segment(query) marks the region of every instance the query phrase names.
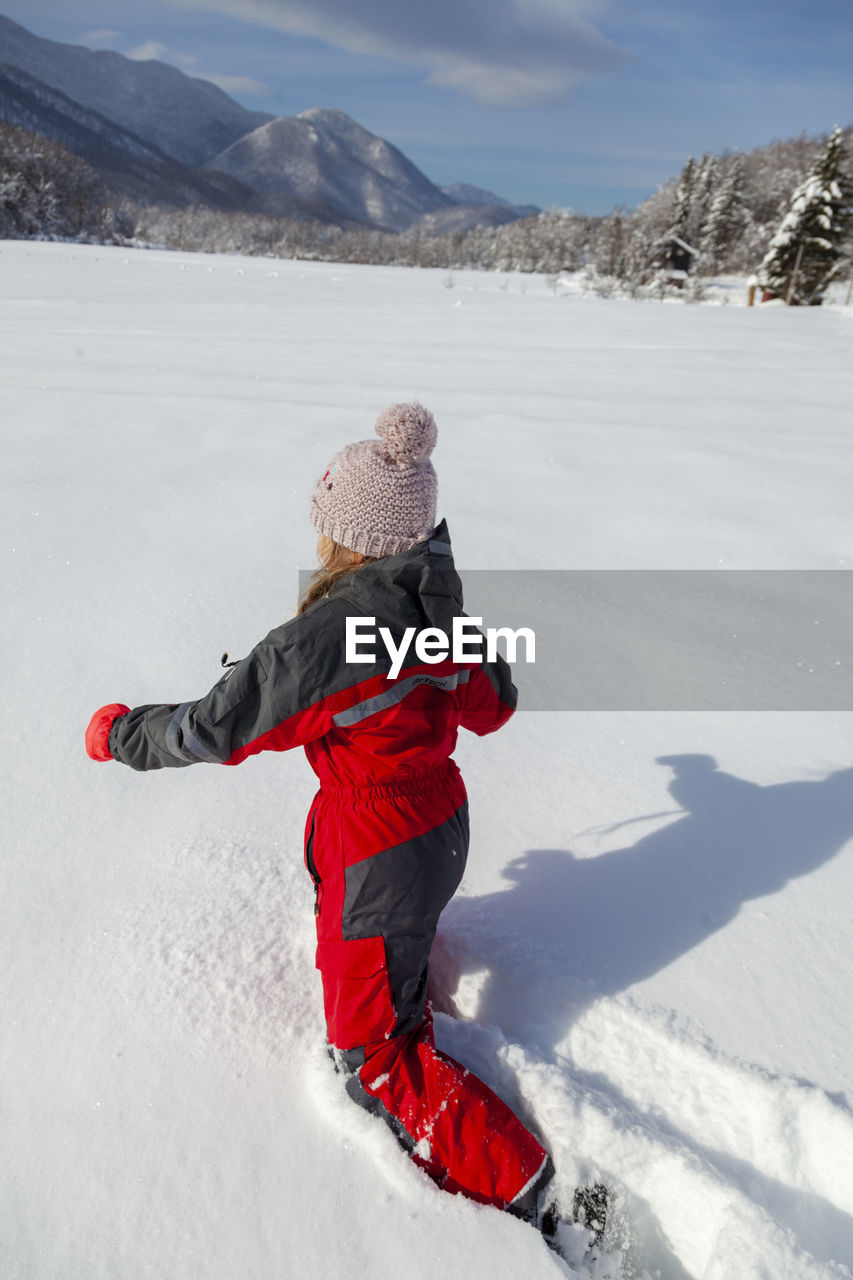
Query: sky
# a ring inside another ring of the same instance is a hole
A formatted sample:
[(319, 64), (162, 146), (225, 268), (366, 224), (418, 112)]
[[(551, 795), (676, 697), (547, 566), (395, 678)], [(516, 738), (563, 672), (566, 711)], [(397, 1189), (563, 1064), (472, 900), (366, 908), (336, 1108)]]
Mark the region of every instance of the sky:
[(172, 63), (189, 74), (213, 80), (246, 107), (288, 117), (315, 106), (338, 108), (398, 147), (436, 183), (470, 182), (513, 201), (600, 215), (620, 205), (632, 208), (680, 171), (689, 155), (748, 149), (802, 133), (814, 136), (853, 122), (853, 4), (846, 0), (507, 0), (253, 0), (74, 0), (0, 0), (0, 12), (42, 37)]

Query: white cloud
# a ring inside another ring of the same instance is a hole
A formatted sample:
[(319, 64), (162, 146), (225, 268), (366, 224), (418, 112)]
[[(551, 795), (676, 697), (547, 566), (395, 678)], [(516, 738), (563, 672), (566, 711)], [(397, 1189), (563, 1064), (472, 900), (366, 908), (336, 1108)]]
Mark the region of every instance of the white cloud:
[(133, 60), (141, 61), (154, 60), (165, 62), (181, 69), (197, 78), (211, 82), (227, 93), (257, 97), (267, 95), (269, 91), (268, 86), (261, 81), (250, 76), (202, 71), (198, 69), (198, 57), (170, 50), (164, 43), (154, 40), (150, 40), (126, 52), (125, 56)]
[(133, 49), (126, 51), (125, 56), (131, 59), (140, 61), (155, 60), (166, 62), (182, 69), (189, 71), (197, 66), (198, 60), (196, 56), (181, 53), (170, 49), (159, 41), (149, 40)]
[(627, 56), (600, 33), (589, 19), (604, 8), (607, 0), (360, 0), (357, 6), (350, 0), (170, 0), (180, 7), (211, 10), (293, 34), (313, 36), (350, 52), (402, 59), (426, 68), (429, 80), (491, 105), (539, 106), (564, 100), (580, 81), (623, 65)]
[(260, 81), (248, 76), (199, 72), (193, 72), (195, 78), (211, 82), (228, 94), (261, 97), (269, 95), (269, 89), (267, 85)]
[(137, 47), (126, 52), (125, 56), (133, 60), (143, 61), (152, 60), (164, 60), (169, 51), (166, 45), (156, 41), (150, 40)]
[(428, 76), (430, 83), (452, 88), (485, 105), (498, 106), (533, 107), (547, 105), (564, 99), (574, 86), (586, 77), (579, 72), (572, 75), (568, 68), (503, 68), (499, 71), (492, 65), (462, 58), (456, 59), (449, 57)]
[(120, 37), (121, 33), (119, 31), (108, 29), (99, 29), (88, 31), (79, 36), (77, 43), (98, 49), (111, 48)]

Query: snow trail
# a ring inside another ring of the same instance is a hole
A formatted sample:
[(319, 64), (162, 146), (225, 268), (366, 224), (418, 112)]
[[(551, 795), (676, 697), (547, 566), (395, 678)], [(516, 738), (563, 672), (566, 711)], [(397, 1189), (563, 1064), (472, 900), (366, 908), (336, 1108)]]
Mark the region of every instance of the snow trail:
[[(853, 1273), (835, 1259), (853, 1256), (853, 1217), (850, 1213), (850, 1162), (853, 1157), (853, 1117), (819, 1090), (795, 1081), (774, 1080), (757, 1068), (725, 1060), (719, 1053), (622, 1002), (604, 1001), (585, 1016), (571, 1034), (572, 1059), (548, 1062), (504, 1038), (498, 1029), (438, 1017), (441, 1046), (480, 1073), (549, 1139), (565, 1204), (570, 1202), (574, 1187), (602, 1180), (614, 1191), (615, 1219), (607, 1236), (611, 1248), (622, 1253), (621, 1275), (627, 1279), (648, 1270), (666, 1277), (736, 1277), (746, 1280), (839, 1280)], [(831, 1139), (835, 1158), (825, 1156)]]

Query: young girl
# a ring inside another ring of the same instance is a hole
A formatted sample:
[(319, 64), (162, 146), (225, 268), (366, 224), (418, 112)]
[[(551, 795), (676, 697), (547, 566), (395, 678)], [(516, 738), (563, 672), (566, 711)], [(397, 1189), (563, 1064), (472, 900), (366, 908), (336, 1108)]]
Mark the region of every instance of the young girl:
[(322, 564), (295, 618), (276, 628), (202, 698), (177, 705), (106, 706), (95, 714), (86, 733), (86, 748), (94, 760), (117, 760), (139, 771), (204, 763), (236, 765), (257, 752), (303, 746), (320, 784), (305, 825), (305, 864), (314, 882), (317, 947), (330, 1049), (351, 1098), (386, 1121), (415, 1161), (444, 1189), (505, 1209), (542, 1227), (543, 1190), (554, 1172), (543, 1146), (481, 1080), (435, 1047), (427, 989), (429, 955), (440, 913), (461, 883), (469, 839), (467, 794), (452, 755), (460, 726), (481, 735), (500, 728), (516, 708), (516, 692), (505, 661), (421, 662), (412, 643), (395, 679), (386, 646), (378, 641), (368, 661), (346, 662), (346, 619), (371, 619), (375, 633), (385, 626), (397, 648), (408, 629), (437, 628), (450, 637), (454, 618), (462, 615), (462, 595), (445, 522), (435, 526), (437, 481), (430, 459), (437, 435), (433, 414), (416, 403), (390, 406), (376, 422), (377, 439), (353, 443), (337, 455), (315, 487), (310, 511)]

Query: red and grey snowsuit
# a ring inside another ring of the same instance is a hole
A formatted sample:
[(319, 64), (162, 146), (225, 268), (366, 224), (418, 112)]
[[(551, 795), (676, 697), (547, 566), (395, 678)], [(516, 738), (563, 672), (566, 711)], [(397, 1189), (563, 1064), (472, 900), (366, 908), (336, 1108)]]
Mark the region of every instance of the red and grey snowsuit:
[(315, 887), (318, 968), (321, 972), (329, 1043), (352, 1097), (385, 1119), (415, 1159), (445, 1188), (532, 1218), (537, 1194), (553, 1171), (545, 1151), (501, 1100), (474, 1075), (435, 1048), (427, 997), (428, 961), (439, 915), (461, 882), (468, 850), (468, 811), (464, 783), (451, 755), (460, 725), (480, 735), (498, 729), (515, 710), (516, 692), (504, 660), (422, 663), (411, 648), (396, 680), (389, 676), (391, 660), (377, 636), (374, 661), (347, 665), (345, 658), (346, 617), (374, 618), (376, 628), (388, 627), (398, 645), (406, 628), (437, 627), (450, 636), (453, 617), (462, 615), (461, 585), (455, 570), (445, 523), (410, 552), (372, 562), (335, 584), (328, 596), (273, 631), (202, 699), (178, 705), (140, 707), (114, 721), (108, 742), (113, 758), (141, 770), (206, 762), (235, 765), (257, 752), (303, 746), (320, 783), (305, 826), (305, 862)]

